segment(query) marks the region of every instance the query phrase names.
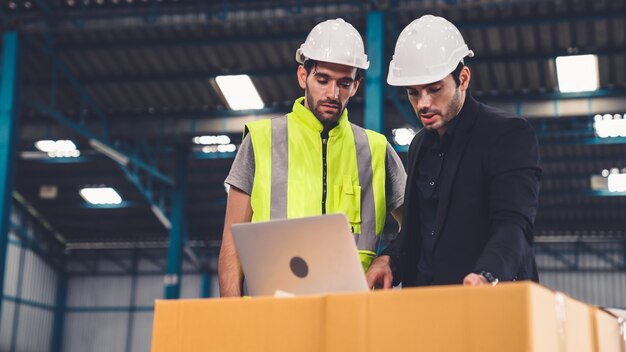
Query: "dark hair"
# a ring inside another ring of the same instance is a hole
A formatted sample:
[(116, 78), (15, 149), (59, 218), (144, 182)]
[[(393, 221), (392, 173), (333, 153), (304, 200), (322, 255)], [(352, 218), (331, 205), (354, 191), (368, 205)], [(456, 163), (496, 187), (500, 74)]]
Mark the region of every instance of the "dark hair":
[(451, 74), (455, 82), (457, 87), (461, 86), (460, 85), (460, 73), (464, 66), (465, 66), (463, 62), (459, 62), (459, 63), (455, 69), (451, 72)]
[[(317, 66), (318, 61), (316, 60), (308, 59), (304, 61), (303, 65), (307, 73), (307, 78), (310, 73), (311, 73), (312, 69)], [(364, 70), (357, 68), (355, 77), (355, 81), (359, 81), (362, 80), (364, 74)]]

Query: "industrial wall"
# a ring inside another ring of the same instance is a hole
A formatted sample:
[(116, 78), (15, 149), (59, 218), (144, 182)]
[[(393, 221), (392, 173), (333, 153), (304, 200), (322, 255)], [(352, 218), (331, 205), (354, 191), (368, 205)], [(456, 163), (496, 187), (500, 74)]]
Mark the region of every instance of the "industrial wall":
[(570, 295), (584, 302), (610, 308), (626, 308), (626, 270), (626, 239), (608, 237), (604, 239), (596, 239), (592, 242), (585, 242), (578, 240), (569, 242), (543, 243), (535, 244), (536, 258), (540, 273), (541, 284)]
[[(150, 351), (154, 300), (163, 298), (164, 293), (163, 274), (140, 274), (121, 276), (69, 276), (68, 285), (63, 343), (63, 351), (69, 352)], [(201, 298), (202, 277), (198, 274), (187, 274), (182, 277), (181, 288), (181, 298)], [(137, 268), (152, 266), (148, 261), (139, 260)], [(217, 283), (212, 284), (212, 296), (218, 296)], [(190, 265), (185, 262), (184, 267), (189, 271)]]
[(626, 308), (626, 272), (540, 272), (540, 276), (541, 284), (553, 289), (566, 293), (571, 296), (587, 303), (609, 308)]
[(9, 237), (4, 288), (2, 300), (2, 313), (0, 329), (0, 351), (47, 351), (51, 349), (54, 330), (54, 325), (57, 281), (57, 273), (36, 254), (25, 245), (22, 235), (29, 235), (29, 229), (25, 226), (24, 233), (19, 236), (12, 230)]

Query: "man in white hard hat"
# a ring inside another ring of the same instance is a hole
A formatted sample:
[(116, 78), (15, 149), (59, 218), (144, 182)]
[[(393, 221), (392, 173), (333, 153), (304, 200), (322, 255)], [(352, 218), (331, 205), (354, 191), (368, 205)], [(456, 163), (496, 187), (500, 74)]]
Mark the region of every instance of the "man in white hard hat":
[(369, 65), (361, 36), (353, 26), (341, 19), (333, 19), (316, 25), (296, 53), (298, 83), (304, 90), (304, 96), (296, 100), (290, 113), (280, 118), (256, 121), (246, 125), (245, 137), (225, 182), (230, 185), (218, 270), (221, 296), (237, 296), (242, 294), (243, 275), (233, 242), (231, 228), (232, 223), (301, 217), (340, 212), (345, 214), (351, 224), (364, 270), (368, 268), (377, 251), (387, 212), (391, 211), (400, 220), (406, 177), (402, 163), (383, 135), (357, 126), (348, 121), (347, 102), (355, 95), (360, 84), (363, 72)]
[(464, 64), (464, 58), (473, 56), (457, 28), (444, 18), (427, 15), (413, 21), (401, 33), (397, 41), (387, 80), (390, 85), (406, 88), (409, 100), (423, 127), (412, 140), (408, 157), (408, 176), (401, 233), (372, 264), (367, 278), (370, 285), (378, 284), (387, 288), (401, 282), (403, 287), (447, 284), (494, 285), (499, 281), (538, 280), (533, 251), (533, 225), (536, 214), (541, 171), (536, 135), (527, 120), (478, 102), (468, 93), (472, 71)]

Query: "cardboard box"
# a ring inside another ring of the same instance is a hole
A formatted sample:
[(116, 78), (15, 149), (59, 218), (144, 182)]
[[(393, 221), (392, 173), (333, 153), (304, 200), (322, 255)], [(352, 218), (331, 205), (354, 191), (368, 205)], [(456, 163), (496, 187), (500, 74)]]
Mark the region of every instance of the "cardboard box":
[(589, 306), (540, 286), (532, 283), (512, 283), (489, 287), (438, 287), (390, 292), (374, 295), (370, 301), (370, 347), (372, 351), (409, 351), (419, 347), (420, 351), (470, 351), (475, 352), (494, 351), (566, 351), (593, 352)]
[(228, 351), (319, 351), (327, 352), (352, 351), (423, 351), (528, 352), (595, 351), (590, 306), (532, 283), (505, 283), (494, 287), (473, 287), (449, 286), (290, 298), (213, 299), (201, 300), (157, 301), (153, 334), (153, 352)]
[(626, 343), (624, 339), (622, 327), (618, 318), (610, 312), (594, 306), (591, 311), (592, 322), (594, 333), (594, 346), (596, 352), (626, 352)]
[(324, 314), (324, 300), (319, 297), (302, 297), (286, 299), (262, 298), (243, 299), (237, 298), (228, 299), (160, 300), (156, 302), (153, 332), (152, 351), (174, 352), (217, 351), (292, 351), (315, 352), (323, 350), (324, 339), (322, 333)]

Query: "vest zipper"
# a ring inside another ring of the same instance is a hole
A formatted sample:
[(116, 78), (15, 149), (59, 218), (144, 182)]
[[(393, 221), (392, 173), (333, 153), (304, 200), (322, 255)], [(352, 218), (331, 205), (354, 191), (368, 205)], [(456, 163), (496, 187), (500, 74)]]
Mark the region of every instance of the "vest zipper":
[(326, 208), (327, 186), (327, 149), (328, 137), (328, 133), (322, 132), (321, 136), (322, 140), (322, 148), (323, 170), (323, 177), (322, 206), (322, 214), (326, 214)]

